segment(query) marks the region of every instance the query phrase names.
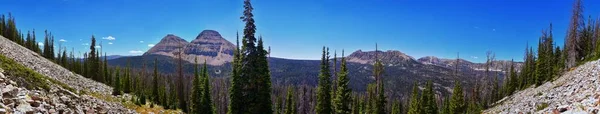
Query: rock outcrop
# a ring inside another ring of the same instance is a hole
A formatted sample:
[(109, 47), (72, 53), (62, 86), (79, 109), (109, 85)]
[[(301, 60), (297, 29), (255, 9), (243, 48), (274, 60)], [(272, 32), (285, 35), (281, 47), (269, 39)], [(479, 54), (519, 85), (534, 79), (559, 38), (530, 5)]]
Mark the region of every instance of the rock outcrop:
[(4, 114), (7, 113), (26, 114), (41, 113), (48, 113), (52, 114), (61, 113), (59, 114), (67, 113), (65, 114), (77, 113), (81, 114), (88, 113), (134, 113), (133, 111), (125, 108), (118, 102), (107, 102), (91, 96), (89, 95), (79, 95), (55, 86), (51, 87), (49, 91), (33, 90), (29, 90), (18, 86), (17, 82), (9, 79), (10, 76), (5, 76), (3, 70), (0, 69), (0, 107), (0, 113)]
[(217, 31), (211, 30), (204, 30), (190, 43), (181, 38), (174, 35), (170, 34), (166, 36), (157, 44), (145, 53), (144, 55), (149, 55), (153, 54), (164, 55), (176, 58), (180, 52), (178, 49), (181, 47), (183, 52), (182, 53), (182, 58), (187, 61), (193, 63), (196, 58), (201, 61), (206, 60), (207, 64), (214, 65), (221, 65), (228, 62), (232, 62), (233, 52), (236, 46), (221, 36)]
[(112, 88), (104, 84), (97, 82), (74, 73), (44, 58), (38, 54), (7, 39), (1, 36), (0, 37), (0, 54), (11, 59), (17, 63), (42, 75), (64, 84), (73, 89), (72, 91), (62, 88), (58, 85), (52, 85), (49, 90), (29, 90), (18, 86), (17, 82), (10, 80), (9, 76), (5, 76), (3, 70), (0, 70), (0, 87), (2, 95), (0, 95), (2, 99), (0, 103), (0, 113), (4, 112), (11, 113), (133, 113), (132, 110), (127, 109), (117, 101), (107, 101), (91, 96), (85, 93), (95, 93), (104, 96), (111, 96)]
[(531, 87), (524, 90), (520, 91), (497, 102), (497, 105), (484, 111), (484, 113), (495, 114), (506, 114), (529, 113), (599, 113), (600, 109), (600, 60), (588, 62), (568, 72), (551, 82), (547, 82), (537, 87)]

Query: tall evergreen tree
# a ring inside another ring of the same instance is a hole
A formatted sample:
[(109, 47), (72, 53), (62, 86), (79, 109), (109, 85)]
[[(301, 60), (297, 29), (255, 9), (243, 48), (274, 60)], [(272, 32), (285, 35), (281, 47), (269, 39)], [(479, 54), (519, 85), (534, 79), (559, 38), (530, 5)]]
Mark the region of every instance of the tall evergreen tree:
[(352, 101), (351, 95), (352, 91), (348, 86), (349, 82), (348, 75), (348, 69), (346, 65), (346, 60), (344, 56), (343, 58), (343, 50), (342, 52), (342, 56), (340, 72), (338, 73), (337, 86), (336, 96), (334, 100), (335, 113), (338, 114), (350, 114), (351, 110), (349, 105), (350, 103), (351, 105)]
[(435, 100), (435, 94), (433, 89), (433, 85), (431, 81), (428, 81), (426, 85), (425, 90), (423, 90), (421, 97), (421, 101), (420, 103), (422, 110), (423, 113), (426, 114), (438, 114), (437, 104)]
[(420, 114), (421, 112), (421, 108), (419, 100), (419, 91), (418, 87), (417, 82), (414, 82), (413, 89), (412, 88), (412, 93), (409, 106), (408, 108), (408, 112), (406, 113), (411, 114)]
[[(200, 83), (204, 82), (202, 81), (203, 76), (201, 76), (198, 70), (198, 65), (197, 58), (195, 58), (194, 63), (195, 61), (194, 68), (194, 77), (192, 82), (192, 86), (191, 100), (190, 106), (191, 104), (190, 113), (195, 114), (195, 113), (200, 114), (205, 110), (203, 110), (202, 97), (201, 99), (203, 90), (202, 86), (204, 85)], [(204, 71), (204, 69), (201, 70)]]
[(202, 93), (201, 102), (202, 106), (201, 111), (202, 114), (212, 114), (214, 111), (214, 107), (212, 102), (211, 97), (210, 77), (208, 73), (208, 67), (207, 69), (206, 59), (205, 61), (202, 70), (202, 76), (200, 79), (204, 82), (199, 83), (202, 84)]
[(231, 85), (229, 89), (229, 98), (228, 114), (237, 114), (242, 113), (243, 110), (240, 110), (243, 106), (242, 90), (242, 81), (245, 81), (240, 77), (241, 59), (241, 52), (239, 42), (239, 34), (236, 33), (236, 48), (234, 51), (234, 55), (232, 63)]
[(333, 113), (331, 107), (332, 109), (331, 103), (332, 101), (330, 92), (331, 90), (330, 88), (332, 87), (330, 77), (329, 59), (329, 55), (328, 48), (323, 47), (323, 49), (321, 61), (321, 67), (320, 71), (319, 76), (317, 91), (317, 98), (316, 113), (319, 114), (329, 114)]
[(286, 107), (285, 114), (296, 114), (296, 104), (294, 98), (294, 94), (293, 89), (294, 88), (290, 87), (288, 89), (286, 100)]
[(452, 96), (450, 100), (450, 104), (449, 111), (452, 113), (457, 114), (464, 113), (465, 105), (463, 95), (463, 91), (461, 85), (459, 81), (455, 81), (455, 85), (454, 87)]
[[(231, 111), (238, 113), (254, 113), (258, 112), (265, 113), (272, 113), (271, 90), (270, 72), (268, 68), (267, 53), (262, 44), (262, 38), (258, 38), (258, 45), (256, 44), (257, 38), (255, 37), (256, 29), (252, 12), (253, 8), (249, 0), (244, 0), (244, 10), (243, 15), (240, 19), (245, 22), (243, 48), (241, 55), (240, 75), (239, 78), (244, 78), (244, 80), (239, 80), (233, 79), (235, 84), (241, 86), (233, 89), (240, 89), (241, 94), (231, 97), (232, 100), (239, 100), (231, 105), (245, 105), (243, 106), (230, 106)], [(234, 92), (238, 90), (230, 90)]]
[(122, 93), (121, 84), (120, 68), (118, 67), (116, 67), (115, 72), (115, 79), (113, 87), (114, 87), (113, 91), (113, 95), (120, 95)]

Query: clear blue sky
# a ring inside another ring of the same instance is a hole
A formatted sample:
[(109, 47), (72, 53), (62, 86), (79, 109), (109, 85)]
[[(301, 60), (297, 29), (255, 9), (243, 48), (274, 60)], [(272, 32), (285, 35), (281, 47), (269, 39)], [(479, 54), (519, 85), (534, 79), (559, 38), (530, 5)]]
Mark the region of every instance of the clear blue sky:
[[(425, 56), (436, 56), (446, 58), (455, 58), (458, 51), (464, 59), (480, 62), (484, 60), (486, 50), (495, 51), (498, 59), (512, 59), (521, 60), (527, 41), (532, 45), (536, 43), (542, 29), (546, 29), (551, 21), (554, 25), (554, 33), (557, 43), (562, 46), (571, 11), (573, 0), (254, 0), (253, 4), (258, 34), (264, 36), (265, 44), (272, 47), (272, 56), (297, 59), (320, 59), (321, 46), (328, 46), (339, 51), (345, 49), (347, 55), (356, 50), (374, 50), (376, 41), (382, 50), (398, 50), (417, 58)], [(116, 40), (102, 40), (104, 50), (111, 55), (138, 55), (142, 53), (129, 53), (139, 51), (145, 52), (151, 47), (147, 45), (156, 43), (168, 33), (175, 34), (189, 41), (193, 39), (205, 28), (219, 31), (227, 39), (235, 43), (235, 33), (242, 30), (243, 24), (239, 18), (242, 11), (242, 0), (76, 0), (2, 0), (0, 12), (5, 14), (11, 12), (16, 17), (18, 27), (25, 31), (36, 28), (38, 37), (42, 36), (43, 30), (47, 29), (55, 35), (57, 41), (61, 39), (67, 40), (62, 44), (69, 48), (73, 47), (85, 52), (89, 48), (81, 44), (89, 43), (90, 36), (94, 35), (99, 39), (112, 35)], [(600, 13), (600, 0), (584, 0), (584, 13), (596, 18)]]

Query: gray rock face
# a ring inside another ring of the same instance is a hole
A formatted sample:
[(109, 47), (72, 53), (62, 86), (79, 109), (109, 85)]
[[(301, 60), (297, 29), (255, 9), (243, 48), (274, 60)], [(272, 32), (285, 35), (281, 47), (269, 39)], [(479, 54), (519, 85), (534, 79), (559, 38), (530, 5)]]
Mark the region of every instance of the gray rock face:
[(599, 80), (600, 76), (600, 60), (592, 61), (573, 69), (554, 81), (545, 83), (537, 87), (531, 87), (524, 90), (520, 91), (497, 102), (496, 106), (484, 111), (484, 113), (497, 114), (505, 114), (528, 113), (530, 112), (535, 113), (565, 113), (569, 114), (573, 113), (577, 114), (582, 113), (598, 113), (600, 110), (600, 84)]
[(164, 55), (172, 57), (177, 58), (180, 51), (178, 50), (181, 46), (183, 51), (182, 56), (183, 60), (193, 63), (196, 58), (200, 62), (204, 62), (201, 60), (206, 60), (207, 64), (214, 65), (221, 65), (228, 62), (232, 62), (233, 53), (236, 46), (221, 36), (217, 31), (211, 30), (204, 30), (190, 43), (186, 41), (181, 38), (171, 34), (166, 36), (157, 44), (145, 53), (144, 55), (149, 55), (153, 54)]

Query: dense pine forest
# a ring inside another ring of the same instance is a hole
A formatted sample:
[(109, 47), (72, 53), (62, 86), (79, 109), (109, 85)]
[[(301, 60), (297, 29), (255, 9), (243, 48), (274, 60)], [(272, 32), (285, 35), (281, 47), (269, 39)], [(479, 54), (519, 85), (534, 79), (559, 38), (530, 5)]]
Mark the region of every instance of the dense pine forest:
[[(536, 48), (529, 46), (525, 47), (524, 66), (518, 69), (513, 65), (505, 72), (505, 79), (498, 79), (497, 74), (490, 71), (490, 67), (495, 59), (495, 53), (487, 52), (485, 78), (476, 83), (473, 89), (465, 89), (456, 78), (451, 95), (441, 94), (435, 90), (431, 81), (421, 82), (413, 82), (412, 91), (402, 92), (411, 94), (407, 97), (390, 97), (393, 91), (386, 90), (383, 81), (384, 63), (375, 55), (372, 73), (375, 81), (368, 85), (366, 92), (353, 91), (349, 86), (349, 70), (346, 65), (347, 61), (342, 50), (340, 58), (335, 51), (332, 58), (328, 47), (323, 47), (321, 54), (321, 60), (317, 86), (303, 85), (277, 85), (271, 84), (271, 76), (268, 66), (268, 52), (263, 44), (263, 36), (256, 36), (257, 30), (253, 13), (253, 7), (250, 0), (244, 0), (241, 20), (245, 25), (242, 34), (237, 36), (237, 45), (231, 65), (232, 74), (228, 77), (219, 77), (215, 78), (210, 76), (205, 60), (196, 59), (192, 73), (184, 72), (183, 60), (180, 56), (174, 59), (178, 65), (176, 73), (162, 73), (158, 71), (158, 67), (163, 61), (159, 61), (155, 58), (141, 58), (155, 61), (151, 63), (141, 63), (144, 68), (138, 69), (112, 66), (107, 62), (106, 53), (102, 51), (93, 34), (90, 38), (89, 52), (79, 54), (60, 45), (56, 47), (53, 32), (43, 31), (43, 43), (37, 43), (36, 29), (25, 32), (17, 28), (15, 18), (9, 13), (0, 17), (0, 35), (1, 35), (78, 74), (113, 87), (113, 95), (118, 96), (125, 94), (135, 95), (132, 101), (139, 105), (147, 104), (161, 106), (167, 109), (180, 110), (185, 113), (206, 114), (246, 114), (251, 113), (270, 114), (305, 114), (309, 113), (324, 114), (435, 114), (481, 113), (481, 111), (494, 105), (499, 100), (516, 92), (530, 87), (534, 87), (555, 79), (570, 69), (588, 61), (600, 59), (600, 18), (584, 17), (581, 0), (576, 0), (573, 4), (572, 14), (564, 45), (556, 44), (552, 24), (542, 30)], [(457, 54), (454, 75), (458, 76), (458, 69), (460, 58)]]

